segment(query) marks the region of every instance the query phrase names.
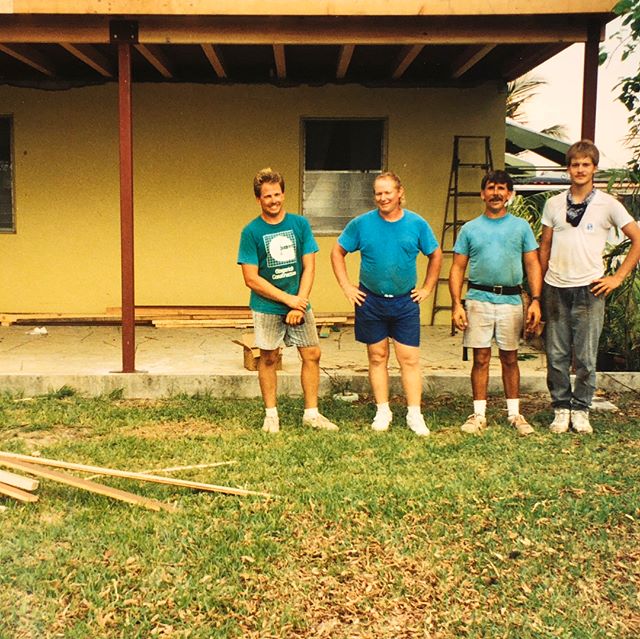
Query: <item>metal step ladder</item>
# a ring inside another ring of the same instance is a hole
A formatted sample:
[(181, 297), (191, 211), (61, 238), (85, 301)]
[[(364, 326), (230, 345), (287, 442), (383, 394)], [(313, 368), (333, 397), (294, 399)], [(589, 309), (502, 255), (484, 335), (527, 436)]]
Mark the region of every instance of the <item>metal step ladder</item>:
[(442, 273), (436, 284), (432, 310), (431, 325), (434, 325), (437, 313), (452, 309), (448, 287), (448, 275), (453, 257), (453, 248), (461, 226), (467, 221), (477, 216), (482, 209), (480, 198), (480, 183), (483, 176), (489, 171), (493, 170), (490, 136), (469, 136), (455, 135), (453, 139), (453, 149), (450, 176), (440, 245), (443, 252), (443, 264)]

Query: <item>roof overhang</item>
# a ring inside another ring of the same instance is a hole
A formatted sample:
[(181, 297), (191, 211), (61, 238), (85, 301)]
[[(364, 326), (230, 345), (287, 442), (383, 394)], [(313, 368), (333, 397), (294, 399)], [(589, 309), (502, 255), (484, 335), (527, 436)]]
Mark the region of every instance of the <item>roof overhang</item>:
[(493, 0), (433, 0), (428, 3), (415, 0), (307, 0), (303, 1), (273, 0), (267, 3), (250, 0), (137, 0), (0, 0), (0, 59), (0, 82), (65, 81), (75, 83), (107, 81), (114, 77), (115, 59), (112, 25), (115, 19), (135, 24), (134, 81), (263, 82), (287, 84), (360, 83), (381, 86), (460, 86), (515, 79), (573, 43), (586, 42), (595, 28), (603, 40), (605, 24), (613, 18), (610, 0)]
[(506, 120), (506, 152), (514, 154), (526, 151), (531, 151), (544, 158), (562, 166), (566, 166), (566, 154), (571, 144), (540, 132), (525, 127), (512, 120)]

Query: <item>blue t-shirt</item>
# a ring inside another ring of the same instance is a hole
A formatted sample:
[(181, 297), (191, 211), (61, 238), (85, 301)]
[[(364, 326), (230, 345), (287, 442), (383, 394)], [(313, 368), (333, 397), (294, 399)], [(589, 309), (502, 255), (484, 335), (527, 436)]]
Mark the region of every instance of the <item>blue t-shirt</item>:
[[(529, 224), (523, 219), (510, 214), (497, 218), (490, 218), (483, 214), (463, 225), (454, 247), (454, 252), (469, 257), (469, 281), (479, 284), (490, 285), (516, 286), (521, 284), (523, 279), (522, 254), (539, 248)], [(466, 295), (467, 299), (490, 302), (496, 304), (521, 304), (521, 295), (502, 295), (470, 288)]]
[[(269, 224), (260, 217), (256, 218), (243, 229), (240, 241), (237, 263), (256, 265), (260, 276), (278, 288), (290, 294), (297, 295), (299, 290), (302, 267), (302, 256), (320, 250), (313, 235), (308, 221), (303, 217), (286, 213), (284, 218), (279, 224)], [(255, 311), (268, 314), (285, 315), (292, 309), (281, 303), (261, 296), (252, 290), (250, 297), (250, 308)]]
[(359, 280), (367, 289), (378, 295), (403, 295), (415, 288), (417, 279), (416, 259), (419, 252), (430, 256), (438, 247), (438, 243), (429, 224), (419, 214), (403, 209), (403, 217), (393, 223), (386, 220), (374, 209), (351, 220), (338, 238), (338, 243), (347, 252), (361, 251), (360, 275)]

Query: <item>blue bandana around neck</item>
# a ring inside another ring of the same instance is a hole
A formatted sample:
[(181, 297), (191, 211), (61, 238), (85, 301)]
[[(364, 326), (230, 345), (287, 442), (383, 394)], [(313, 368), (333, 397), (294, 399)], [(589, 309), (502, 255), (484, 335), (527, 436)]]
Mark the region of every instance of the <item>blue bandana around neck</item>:
[(581, 203), (574, 203), (571, 195), (571, 191), (569, 189), (566, 196), (567, 202), (566, 221), (576, 228), (580, 223), (588, 206), (597, 191), (594, 188)]

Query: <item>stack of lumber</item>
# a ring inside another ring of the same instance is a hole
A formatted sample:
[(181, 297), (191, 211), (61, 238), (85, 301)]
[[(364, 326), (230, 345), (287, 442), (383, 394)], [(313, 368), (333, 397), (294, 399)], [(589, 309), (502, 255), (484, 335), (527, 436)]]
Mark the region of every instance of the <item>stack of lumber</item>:
[[(270, 497), (267, 493), (173, 478), (164, 476), (81, 464), (0, 451), (0, 466), (22, 473), (50, 480), (157, 511), (162, 510), (172, 512), (176, 510), (175, 505), (142, 496), (69, 474), (50, 469), (58, 468), (107, 476), (123, 478), (211, 492), (216, 492), (241, 496), (252, 495)], [(0, 496), (6, 496), (22, 502), (38, 502), (38, 496), (32, 493), (40, 486), (38, 481), (17, 473), (0, 470)], [(210, 466), (220, 464), (194, 465), (164, 469), (165, 472)]]
[[(135, 306), (135, 321), (137, 325), (152, 325), (157, 327), (226, 328), (253, 328), (253, 322), (250, 308), (243, 306)], [(121, 323), (121, 307), (109, 307), (104, 314), (60, 313), (0, 313), (0, 326), (9, 326), (13, 324), (30, 325), (48, 325), (55, 324), (78, 325), (117, 325)], [(353, 325), (354, 317), (353, 313), (329, 313), (315, 313), (318, 326)]]
[[(108, 313), (102, 314), (40, 312), (38, 313), (0, 313), (0, 326), (8, 327), (14, 324), (35, 326), (48, 325), (119, 325), (121, 322), (121, 318)], [(151, 321), (136, 321), (136, 323), (143, 324), (151, 324)]]

